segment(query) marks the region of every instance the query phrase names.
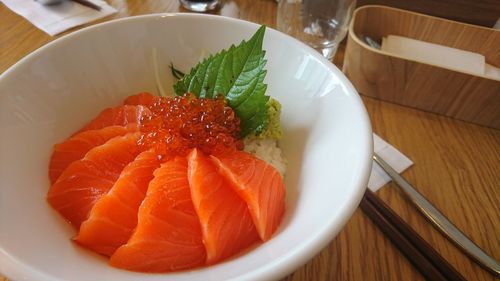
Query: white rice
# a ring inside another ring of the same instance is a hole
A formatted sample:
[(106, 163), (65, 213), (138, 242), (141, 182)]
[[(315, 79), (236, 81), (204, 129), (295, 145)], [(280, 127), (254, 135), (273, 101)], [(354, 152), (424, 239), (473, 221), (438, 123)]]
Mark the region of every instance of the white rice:
[(271, 165), (279, 171), (282, 176), (284, 176), (286, 169), (286, 159), (283, 157), (282, 152), (278, 145), (277, 141), (273, 139), (264, 139), (252, 138), (250, 139), (244, 139), (245, 146), (244, 150), (254, 155), (260, 159), (265, 161)]

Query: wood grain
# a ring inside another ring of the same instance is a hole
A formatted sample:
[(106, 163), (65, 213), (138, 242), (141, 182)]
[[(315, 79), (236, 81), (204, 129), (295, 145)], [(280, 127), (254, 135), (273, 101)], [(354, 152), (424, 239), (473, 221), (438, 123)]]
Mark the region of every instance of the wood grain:
[[(479, 245), (498, 260), (500, 259), (500, 169), (500, 131), (463, 122), (367, 97), (362, 97), (372, 121), (374, 131), (410, 157), (416, 164), (403, 174), (409, 181)], [(423, 278), (361, 211), (357, 210), (339, 235), (313, 259), (282, 280), (290, 281), (365, 280), (423, 280)], [(410, 205), (393, 184), (389, 184), (377, 194), (469, 280), (495, 280), (492, 276), (473, 263), (438, 232)], [(0, 74), (6, 70), (25, 55), (56, 38), (48, 36), (0, 4)], [(118, 14), (104, 20), (146, 13), (183, 11), (176, 0), (124, 0), (107, 1), (119, 10)], [(239, 9), (236, 15), (241, 18), (274, 26), (275, 22), (276, 3), (272, 1), (256, 0), (226, 1), (226, 5), (233, 4)], [(343, 53), (342, 47), (334, 61), (340, 67)]]
[(393, 0), (358, 0), (357, 2), (358, 6), (371, 5), (384, 5), (417, 12), (467, 23), (485, 26), (486, 27), (492, 27), (500, 16), (500, 6), (498, 0), (475, 0), (473, 1), (467, 0)]
[(362, 94), (388, 101), (436, 113), (474, 123), (500, 129), (500, 80), (494, 80), (481, 76), (471, 75), (432, 65), (404, 59), (383, 51), (373, 49), (362, 42), (359, 36), (366, 35), (376, 40), (388, 35), (398, 35), (428, 42), (479, 53), (485, 56), (487, 62), (496, 66), (500, 65), (500, 31), (440, 19), (402, 10), (380, 6), (364, 6), (355, 11), (348, 39), (344, 68), (344, 72)]

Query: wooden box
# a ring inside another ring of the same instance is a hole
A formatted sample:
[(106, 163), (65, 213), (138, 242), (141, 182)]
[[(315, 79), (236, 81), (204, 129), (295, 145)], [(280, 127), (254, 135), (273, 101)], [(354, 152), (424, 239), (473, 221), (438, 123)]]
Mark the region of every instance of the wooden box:
[(500, 31), (488, 28), (466, 24), (384, 6), (362, 6), (355, 10), (350, 26), (343, 67), (343, 71), (361, 94), (372, 97), (486, 126), (500, 129), (500, 81), (419, 62), (404, 59), (369, 46), (360, 38), (367, 36), (379, 41), (382, 37), (393, 34), (478, 53), (484, 55), (488, 64), (500, 67)]

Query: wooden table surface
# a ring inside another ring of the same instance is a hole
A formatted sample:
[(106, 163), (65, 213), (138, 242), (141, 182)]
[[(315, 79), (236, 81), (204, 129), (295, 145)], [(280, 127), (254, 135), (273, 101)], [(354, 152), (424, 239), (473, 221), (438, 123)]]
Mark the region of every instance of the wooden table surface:
[[(373, 130), (408, 156), (415, 164), (403, 174), (417, 189), (440, 209), (457, 226), (488, 253), (500, 261), (500, 181), (500, 131), (463, 122), (369, 98), (362, 97), (372, 121)], [(284, 279), (288, 281), (323, 280), (424, 280), (406, 259), (375, 226), (359, 208), (338, 236), (314, 258)], [(476, 265), (432, 227), (398, 191), (392, 182), (381, 189), (377, 194), (469, 280), (494, 280), (493, 276)], [(51, 37), (38, 29), (0, 3), (0, 73), (34, 50), (61, 36)], [(276, 19), (276, 2), (269, 0), (228, 0), (221, 13), (231, 12), (233, 16), (274, 27)], [(188, 12), (180, 7), (177, 0), (107, 0), (119, 13), (99, 21), (136, 15), (163, 12)], [(342, 47), (334, 61), (338, 65), (342, 64), (343, 51)]]

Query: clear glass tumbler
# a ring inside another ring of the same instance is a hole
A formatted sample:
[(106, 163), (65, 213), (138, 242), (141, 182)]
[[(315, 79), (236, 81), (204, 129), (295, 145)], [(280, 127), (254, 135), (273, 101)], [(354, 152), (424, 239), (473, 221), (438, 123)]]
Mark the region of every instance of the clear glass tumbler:
[(219, 7), (220, 4), (222, 0), (179, 0), (182, 6), (187, 9), (192, 11), (199, 12), (204, 12), (212, 10), (218, 7)]
[(347, 33), (349, 22), (356, 5), (356, 0), (280, 0), (278, 5), (277, 24), (277, 29), (294, 37), (302, 41), (322, 53), (324, 57), (331, 59), (335, 54), (339, 44), (345, 37)]

